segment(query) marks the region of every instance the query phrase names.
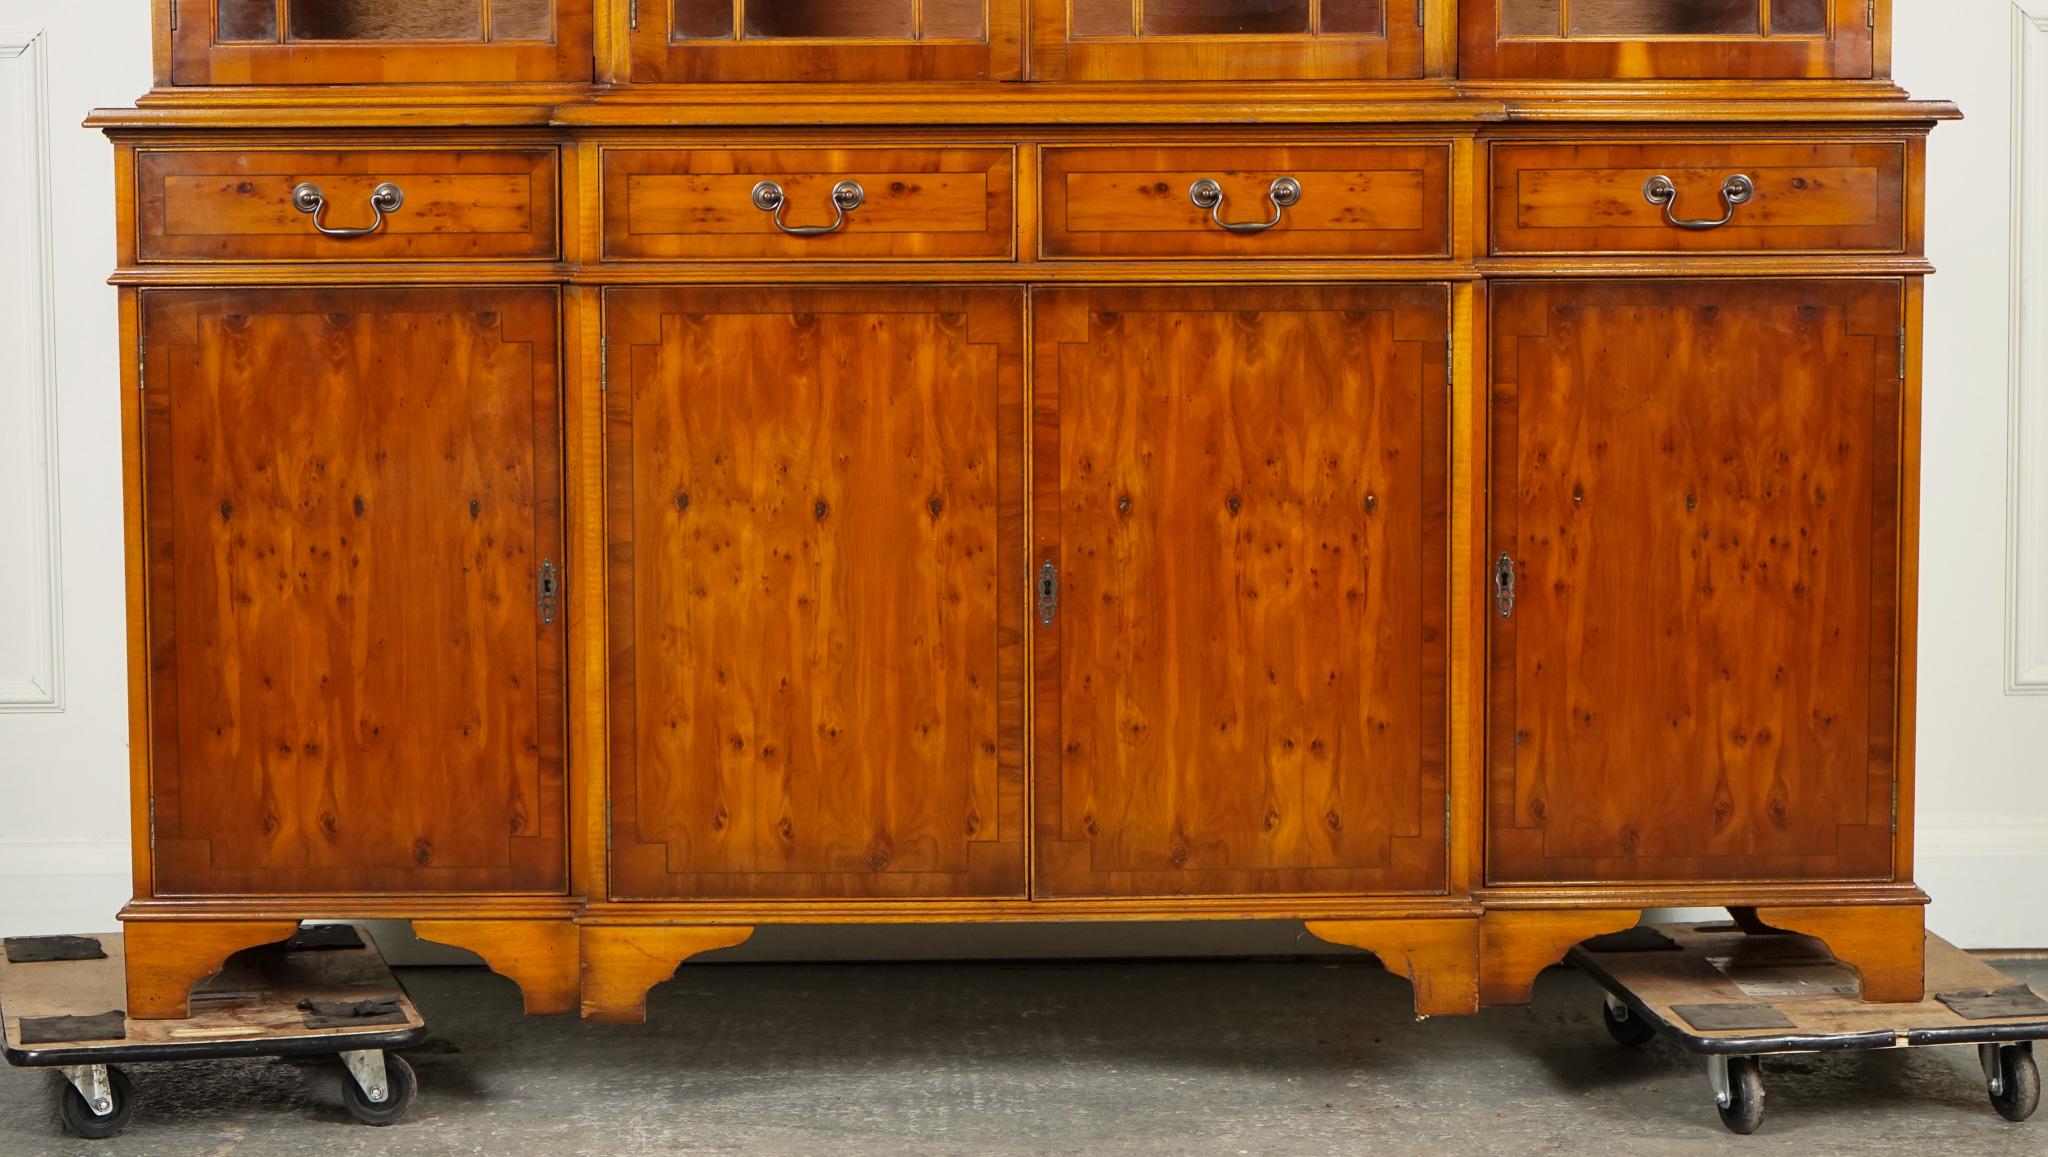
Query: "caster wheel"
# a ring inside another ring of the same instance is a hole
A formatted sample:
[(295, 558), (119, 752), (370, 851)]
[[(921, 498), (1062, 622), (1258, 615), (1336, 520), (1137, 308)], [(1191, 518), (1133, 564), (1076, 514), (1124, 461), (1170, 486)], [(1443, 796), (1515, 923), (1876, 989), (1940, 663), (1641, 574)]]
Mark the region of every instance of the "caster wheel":
[(387, 1095), (382, 1102), (371, 1103), (353, 1076), (344, 1071), (342, 1089), (345, 1106), (355, 1120), (365, 1125), (386, 1126), (398, 1123), (408, 1112), (417, 1094), (417, 1077), (409, 1063), (395, 1054), (386, 1054), (384, 1059), (386, 1075)]
[(1997, 1061), (2000, 1077), (2000, 1090), (1990, 1094), (1991, 1103), (2000, 1116), (2015, 1123), (2027, 1120), (2038, 1108), (2041, 1092), (2039, 1071), (2030, 1045), (1999, 1047)]
[(1722, 1122), (1731, 1131), (1740, 1135), (1750, 1135), (1757, 1131), (1763, 1120), (1765, 1095), (1759, 1062), (1753, 1057), (1731, 1057), (1727, 1063), (1729, 1103), (1718, 1107)]
[(110, 1066), (106, 1072), (111, 1108), (107, 1114), (96, 1114), (79, 1091), (66, 1080), (59, 1089), (60, 1113), (65, 1129), (73, 1135), (88, 1139), (102, 1139), (114, 1137), (124, 1131), (132, 1116), (135, 1101), (129, 1080), (121, 1069)]
[(1656, 1037), (1656, 1029), (1626, 1005), (1603, 1004), (1602, 1013), (1605, 1026), (1610, 1036), (1619, 1044), (1629, 1047), (1641, 1047)]

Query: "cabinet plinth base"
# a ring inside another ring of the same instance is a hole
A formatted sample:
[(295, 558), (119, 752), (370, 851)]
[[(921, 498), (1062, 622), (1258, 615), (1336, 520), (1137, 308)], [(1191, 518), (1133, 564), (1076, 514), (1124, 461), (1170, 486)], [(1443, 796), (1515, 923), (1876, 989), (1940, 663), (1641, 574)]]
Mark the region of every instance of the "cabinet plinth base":
[(147, 1020), (185, 1019), (189, 1014), (189, 995), (195, 984), (219, 972), (229, 957), (240, 950), (288, 940), (300, 926), (296, 920), (176, 920), (130, 922), (124, 928), (127, 1016)]
[(1311, 921), (1306, 924), (1309, 933), (1325, 941), (1371, 951), (1388, 971), (1407, 978), (1413, 986), (1416, 1016), (1473, 1014), (1479, 1010), (1478, 921), (1469, 918), (1436, 920)]
[(1739, 924), (1751, 919), (1769, 928), (1811, 936), (1825, 943), (1836, 959), (1856, 970), (1862, 982), (1862, 1000), (1871, 1003), (1912, 1003), (1924, 999), (1926, 940), (1923, 906), (1906, 905), (1805, 907), (1758, 907), (1736, 916)]
[(570, 920), (434, 920), (413, 920), (412, 929), (421, 939), (447, 944), (476, 953), (492, 971), (514, 982), (521, 990), (527, 1015), (568, 1013), (577, 1010), (579, 983), (579, 939), (577, 927)]
[(1561, 961), (1569, 950), (1584, 939), (1630, 928), (1638, 922), (1640, 909), (1582, 909), (1486, 911), (1479, 923), (1479, 982), (1481, 1003), (1487, 1006), (1525, 1004), (1530, 1000), (1535, 979), (1542, 970)]
[(647, 1017), (646, 1001), (650, 989), (673, 976), (684, 961), (704, 952), (737, 945), (751, 937), (755, 928), (745, 925), (614, 925), (584, 925), (581, 929), (582, 982), (581, 987), (581, 1012), (584, 1019), (612, 1023), (643, 1023)]

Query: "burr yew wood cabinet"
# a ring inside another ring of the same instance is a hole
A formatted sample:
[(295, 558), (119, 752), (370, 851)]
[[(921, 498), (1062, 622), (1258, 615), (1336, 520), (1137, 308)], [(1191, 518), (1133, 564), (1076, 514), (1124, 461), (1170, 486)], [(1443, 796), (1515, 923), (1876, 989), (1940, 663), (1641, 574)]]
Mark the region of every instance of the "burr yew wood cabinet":
[(1660, 906), (1709, 905), (1825, 939), (1877, 1001), (1920, 997), (1924, 898), (1911, 875), (1924, 138), (1950, 109), (1891, 84), (1888, 0), (155, 0), (157, 86), (133, 107), (93, 115), (113, 141), (119, 212), (136, 898), (125, 910), (130, 1015), (181, 1016), (192, 983), (305, 919), (406, 918), (423, 937), (471, 948), (523, 988), (528, 1010), (630, 1020), (683, 960), (786, 923), (1278, 919), (1380, 956), (1431, 1014), (1516, 1002), (1575, 943)]

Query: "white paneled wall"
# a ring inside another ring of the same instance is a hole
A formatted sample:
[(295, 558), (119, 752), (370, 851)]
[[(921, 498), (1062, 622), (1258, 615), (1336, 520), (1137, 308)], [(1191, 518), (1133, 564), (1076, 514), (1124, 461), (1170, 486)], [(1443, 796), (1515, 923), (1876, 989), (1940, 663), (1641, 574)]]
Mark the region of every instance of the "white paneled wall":
[(116, 302), (104, 281), (114, 259), (111, 151), (103, 137), (80, 126), (89, 107), (133, 101), (150, 83), (147, 0), (0, 0), (0, 934), (107, 928), (128, 892), (126, 695)]
[[(1928, 294), (1919, 721), (1919, 878), (1936, 896), (1932, 927), (1973, 947), (2048, 947), (2048, 340), (2048, 0), (1895, 0), (1897, 76), (1914, 93), (1961, 102), (1969, 119), (1938, 129), (1932, 143), (1930, 254), (1941, 269)], [(110, 149), (79, 123), (90, 107), (128, 103), (149, 85), (148, 0), (0, 0), (0, 934), (104, 928), (127, 893), (126, 713), (115, 299), (103, 280), (114, 259)], [(963, 952), (1283, 950), (1291, 937), (1234, 926), (1092, 931), (1084, 944), (1059, 930), (925, 931), (912, 938), (795, 930), (756, 940), (765, 953), (792, 956)]]
[(1929, 926), (1968, 945), (2048, 949), (2048, 694), (2048, 595), (2048, 0), (1895, 0), (1896, 76), (1911, 91), (1959, 102), (1967, 119), (1938, 128), (1930, 145), (1929, 255), (1940, 271), (1929, 283), (1926, 324), (1918, 770), (1918, 879), (1935, 897)]

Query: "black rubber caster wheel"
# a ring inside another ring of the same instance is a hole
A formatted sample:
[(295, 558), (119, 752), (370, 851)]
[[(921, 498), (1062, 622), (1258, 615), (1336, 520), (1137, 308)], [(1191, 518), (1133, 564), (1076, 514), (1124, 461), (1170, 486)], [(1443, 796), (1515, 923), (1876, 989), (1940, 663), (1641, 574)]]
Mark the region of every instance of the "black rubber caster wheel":
[(1619, 1006), (1603, 1003), (1602, 1010), (1603, 1021), (1610, 1036), (1619, 1044), (1629, 1047), (1641, 1047), (1656, 1037), (1656, 1029), (1647, 1021), (1625, 1005)]
[(2039, 1105), (2041, 1088), (2038, 1068), (2029, 1044), (2002, 1047), (1997, 1051), (2001, 1091), (1990, 1094), (1990, 1100), (1995, 1110), (2005, 1119), (2016, 1123), (2025, 1121), (2033, 1115)]
[(1731, 1131), (1740, 1135), (1754, 1134), (1762, 1123), (1764, 1114), (1764, 1089), (1759, 1062), (1753, 1057), (1733, 1057), (1728, 1060), (1729, 1103), (1718, 1108), (1722, 1122)]
[(345, 1071), (342, 1076), (344, 1106), (355, 1120), (365, 1125), (386, 1126), (398, 1123), (409, 1111), (417, 1094), (417, 1077), (409, 1063), (399, 1056), (387, 1053), (384, 1059), (386, 1073), (387, 1095), (383, 1102), (371, 1103), (352, 1075)]
[(81, 1138), (92, 1139), (111, 1138), (123, 1132), (132, 1117), (135, 1101), (130, 1082), (121, 1068), (109, 1067), (107, 1073), (111, 1110), (103, 1115), (94, 1113), (83, 1095), (67, 1080), (61, 1084), (59, 1108), (66, 1131)]

